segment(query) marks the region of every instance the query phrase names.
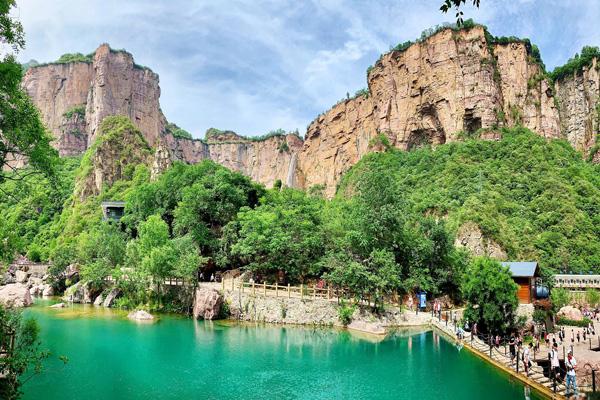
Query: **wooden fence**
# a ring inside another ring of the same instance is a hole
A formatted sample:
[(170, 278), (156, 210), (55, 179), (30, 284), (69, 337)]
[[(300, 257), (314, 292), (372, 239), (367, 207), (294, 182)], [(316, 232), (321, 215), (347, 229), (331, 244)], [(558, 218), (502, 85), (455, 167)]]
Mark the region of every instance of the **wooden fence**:
[[(319, 287), (316, 285), (306, 285), (302, 284), (297, 286), (273, 284), (249, 282), (244, 282), (238, 279), (225, 279), (221, 281), (221, 289), (224, 291), (236, 291), (257, 296), (265, 296), (286, 298), (298, 298), (302, 300), (311, 300), (322, 299), (332, 301), (338, 301), (342, 299), (353, 299), (355, 295), (347, 290), (328, 286), (326, 287)], [(399, 306), (402, 304), (402, 296), (395, 294), (384, 299), (384, 303)], [(363, 300), (359, 303), (366, 304), (372, 304), (372, 300), (370, 296)]]

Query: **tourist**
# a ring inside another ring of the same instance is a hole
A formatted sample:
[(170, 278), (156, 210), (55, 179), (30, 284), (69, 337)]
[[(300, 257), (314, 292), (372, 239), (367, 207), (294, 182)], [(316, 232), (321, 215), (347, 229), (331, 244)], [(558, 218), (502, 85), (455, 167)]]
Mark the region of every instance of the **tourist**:
[(586, 337), (587, 329), (586, 327), (583, 331), (583, 340), (584, 342), (586, 341)]
[(412, 296), (409, 295), (407, 303), (408, 308), (412, 311), (413, 309), (413, 300)]
[(545, 338), (546, 347), (549, 348), (550, 348), (550, 343), (549, 334), (546, 332), (544, 336)]
[(532, 343), (528, 343), (530, 344), (524, 348), (523, 353), (523, 361), (524, 365), (525, 373), (528, 377), (529, 373), (529, 369), (531, 365), (530, 356), (533, 345)]
[(575, 339), (574, 333), (574, 331), (572, 328), (572, 331), (571, 340), (573, 346)]
[(573, 389), (573, 393), (576, 397), (578, 394), (578, 390), (576, 382), (576, 375), (575, 368), (577, 364), (572, 352), (573, 351), (569, 351), (567, 359), (565, 362), (566, 370), (567, 368), (566, 381), (566, 394), (568, 398), (570, 391), (571, 387)]
[(500, 344), (500, 336), (498, 335), (496, 335), (496, 339), (495, 340), (496, 344), (496, 348), (499, 348)]
[(211, 273), (210, 282), (214, 282), (215, 281), (215, 277), (213, 273), (212, 275)]
[(577, 339), (577, 342), (580, 343), (580, 335), (579, 330), (576, 335)]
[(472, 328), (472, 336), (477, 336), (477, 322), (474, 322)]
[(554, 378), (558, 378), (560, 373), (560, 367), (558, 350), (558, 346), (554, 345), (550, 353), (550, 358), (551, 368), (554, 374)]
[(512, 333), (509, 342), (509, 349), (511, 362), (511, 366), (516, 354), (516, 342), (515, 338), (513, 334)]
[(466, 319), (464, 329), (465, 331), (469, 331), (469, 323), (468, 319)]

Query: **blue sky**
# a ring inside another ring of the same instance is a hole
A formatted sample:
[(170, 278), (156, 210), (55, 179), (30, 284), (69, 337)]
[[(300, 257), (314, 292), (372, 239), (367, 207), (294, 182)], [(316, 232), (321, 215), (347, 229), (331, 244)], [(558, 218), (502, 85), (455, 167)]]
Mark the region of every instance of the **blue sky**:
[[(366, 86), (366, 69), (384, 52), (398, 43), (417, 38), (423, 29), (452, 20), (453, 15), (443, 15), (438, 10), (443, 0), (348, 1), (342, 0), (307, 1), (295, 0), (266, 1), (256, 0), (236, 1), (214, 0), (199, 1), (183, 0), (156, 1), (144, 0), (19, 0), (16, 13), (25, 27), (27, 48), (18, 55), (21, 61), (35, 59), (41, 62), (54, 60), (66, 52), (91, 53), (100, 43), (107, 42), (114, 48), (125, 48), (133, 54), (137, 63), (148, 66), (161, 76), (161, 106), (167, 118), (188, 130), (196, 137), (203, 137), (207, 127), (230, 129), (245, 135), (260, 135), (274, 129), (298, 130), (303, 134), (309, 122), (347, 94)], [(487, 25), (493, 35), (528, 37), (539, 46), (544, 61), (549, 69), (562, 64), (585, 44), (600, 45), (600, 0), (481, 0), (481, 9), (465, 8), (465, 15)]]

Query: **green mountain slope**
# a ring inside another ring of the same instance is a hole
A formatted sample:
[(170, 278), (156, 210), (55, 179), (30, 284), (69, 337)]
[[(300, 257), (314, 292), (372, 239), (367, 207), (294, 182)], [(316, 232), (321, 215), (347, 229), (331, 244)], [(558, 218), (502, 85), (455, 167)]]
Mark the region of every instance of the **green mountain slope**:
[(478, 225), (484, 236), (500, 245), (509, 259), (528, 259), (539, 260), (543, 267), (568, 271), (597, 271), (600, 266), (600, 167), (586, 162), (566, 141), (558, 140), (548, 141), (523, 128), (502, 131), (502, 139), (498, 141), (485, 141), (473, 140), (442, 145), (434, 149), (422, 149), (410, 152), (390, 151), (367, 155), (345, 175), (338, 189), (338, 196), (351, 196), (360, 181), (366, 179), (373, 173), (392, 175), (401, 192), (413, 211), (446, 218), (450, 227), (457, 233), (462, 225), (470, 221)]

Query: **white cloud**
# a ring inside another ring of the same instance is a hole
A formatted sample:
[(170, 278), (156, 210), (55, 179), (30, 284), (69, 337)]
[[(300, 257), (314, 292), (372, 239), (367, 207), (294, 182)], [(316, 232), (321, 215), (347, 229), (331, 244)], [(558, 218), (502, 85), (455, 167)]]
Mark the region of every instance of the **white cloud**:
[[(137, 62), (150, 67), (161, 76), (162, 107), (167, 117), (200, 137), (209, 126), (233, 130), (254, 136), (277, 128), (304, 130), (310, 120), (350, 92), (366, 86), (366, 68), (392, 45), (419, 37), (421, 30), (454, 18), (438, 11), (441, 0), (406, 0), (384, 1), (316, 0), (309, 2), (288, 0), (174, 1), (110, 0), (23, 0), (18, 2), (18, 13), (26, 30), (27, 48), (20, 55), (21, 60), (35, 59), (45, 61), (56, 59), (65, 52), (91, 52), (103, 41), (116, 48), (125, 48), (134, 54)], [(600, 16), (600, 2), (593, 0), (521, 0), (517, 2), (486, 0), (479, 10), (465, 7), (465, 16), (487, 24), (494, 35), (528, 36), (540, 46), (545, 61), (552, 67), (564, 62), (585, 44), (600, 44), (600, 30), (595, 28)]]

